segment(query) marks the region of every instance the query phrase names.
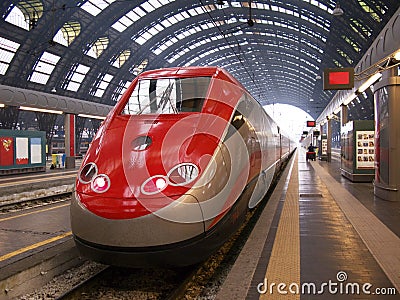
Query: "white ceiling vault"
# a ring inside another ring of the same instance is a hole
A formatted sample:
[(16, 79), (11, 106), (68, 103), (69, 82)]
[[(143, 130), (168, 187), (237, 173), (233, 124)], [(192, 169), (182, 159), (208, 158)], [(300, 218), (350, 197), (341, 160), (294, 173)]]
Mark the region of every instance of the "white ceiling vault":
[[(255, 0), (251, 1), (191, 0), (184, 1), (172, 0), (92, 0), (84, 1), (36, 0), (14, 1), (3, 0), (0, 4), (1, 15), (0, 34), (0, 84), (39, 91), (111, 105), (115, 104), (120, 95), (140, 71), (162, 67), (194, 65), (217, 65), (225, 68), (241, 81), (257, 100), (264, 105), (278, 103), (294, 105), (306, 111), (316, 118), (334, 96), (333, 91), (323, 91), (321, 77), (323, 68), (355, 66), (389, 20), (400, 6), (400, 0)], [(334, 16), (332, 13), (338, 1), (344, 12), (342, 16)]]

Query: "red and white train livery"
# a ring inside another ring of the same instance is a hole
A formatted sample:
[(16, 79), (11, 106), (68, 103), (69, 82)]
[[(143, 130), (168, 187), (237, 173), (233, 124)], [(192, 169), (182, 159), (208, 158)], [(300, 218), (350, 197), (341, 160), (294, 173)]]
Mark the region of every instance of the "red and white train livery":
[(215, 67), (181, 67), (144, 72), (135, 79), (99, 129), (85, 157), (79, 172), (71, 208), (72, 231), (78, 248), (83, 256), (107, 264), (125, 266), (144, 266), (165, 265), (180, 266), (193, 264), (205, 259), (235, 232), (243, 221), (246, 212), (257, 205), (268, 191), (276, 170), (293, 149), (294, 143), (279, 132), (279, 128), (239, 82), (223, 69)]

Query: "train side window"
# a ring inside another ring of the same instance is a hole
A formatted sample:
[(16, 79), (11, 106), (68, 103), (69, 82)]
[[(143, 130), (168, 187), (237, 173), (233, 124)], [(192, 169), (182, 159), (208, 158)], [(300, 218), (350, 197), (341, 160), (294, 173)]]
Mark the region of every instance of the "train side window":
[(233, 126), (229, 126), (227, 134), (225, 137), (225, 140), (229, 139), (229, 138), (245, 124), (245, 117), (243, 113), (244, 113), (245, 105), (245, 101), (242, 101), (238, 106), (233, 115), (230, 124)]
[(239, 130), (244, 123), (245, 123), (245, 119), (241, 112), (237, 110), (236, 110), (233, 116), (231, 123), (236, 130)]

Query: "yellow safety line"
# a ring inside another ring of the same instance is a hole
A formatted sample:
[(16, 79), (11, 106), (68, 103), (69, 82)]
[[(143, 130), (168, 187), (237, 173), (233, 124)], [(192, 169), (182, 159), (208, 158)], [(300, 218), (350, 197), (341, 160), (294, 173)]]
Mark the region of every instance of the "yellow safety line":
[[(261, 294), (259, 299), (300, 299), (300, 294), (294, 294), (293, 285), (300, 285), (300, 237), (299, 214), (299, 199), (298, 160), (296, 155), (290, 180), (275, 239), (271, 255), (264, 280), (264, 285), (262, 289), (266, 292)], [(279, 286), (283, 294), (278, 290)]]
[(9, 220), (25, 216), (37, 213), (53, 210), (59, 208), (66, 207), (64, 206), (68, 206), (71, 204), (67, 203), (69, 204), (64, 204), (53, 207), (48, 208), (40, 210), (34, 211), (27, 213), (18, 215), (5, 218), (1, 219), (0, 218), (0, 222)]
[(10, 258), (20, 254), (39, 247), (45, 245), (72, 235), (72, 232), (70, 231), (61, 235), (42, 241), (26, 247), (20, 249), (2, 256), (0, 256), (0, 261), (3, 261)]

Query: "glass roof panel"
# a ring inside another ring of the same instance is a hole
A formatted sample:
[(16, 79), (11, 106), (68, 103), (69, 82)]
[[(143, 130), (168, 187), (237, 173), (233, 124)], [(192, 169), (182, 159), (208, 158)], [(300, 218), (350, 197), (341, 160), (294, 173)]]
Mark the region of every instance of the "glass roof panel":
[(0, 38), (0, 73), (1, 75), (5, 75), (10, 64), (20, 46), (20, 44), (5, 38), (1, 37)]
[(104, 74), (104, 77), (101, 73), (99, 77), (103, 76), (103, 77), (98, 86), (96, 90), (95, 88), (93, 95), (96, 97), (102, 97), (105, 91), (113, 78), (114, 77), (110, 74)]
[(115, 60), (113, 64), (111, 64), (115, 67), (120, 68), (129, 58), (131, 54), (131, 51), (129, 50), (124, 50)]
[(32, 75), (28, 79), (29, 81), (41, 84), (46, 84), (52, 73), (60, 58), (61, 57), (48, 52), (44, 52), (35, 67), (34, 67)]
[(378, 7), (375, 7), (376, 11), (373, 8), (366, 3), (365, 1), (359, 0), (358, 1), (359, 4), (365, 12), (369, 13), (372, 18), (377, 22), (381, 22), (382, 20), (380, 16), (375, 12), (378, 11), (380, 11), (384, 13), (384, 10), (382, 10)]
[(86, 53), (86, 55), (90, 56), (96, 59), (102, 54), (104, 50), (108, 47), (109, 41), (108, 37), (101, 37), (96, 41), (95, 41), (91, 47), (90, 47)]
[(29, 29), (29, 21), (26, 20), (23, 13), (18, 7), (14, 7), (8, 15), (5, 20), (7, 22), (19, 27), (28, 31)]
[(117, 0), (88, 0), (88, 1), (84, 3), (81, 7), (81, 8), (89, 13), (94, 16), (96, 16), (105, 9), (112, 3)]
[(75, 21), (69, 21), (71, 22), (66, 22), (63, 26), (56, 34), (53, 38), (53, 41), (65, 46), (68, 47), (80, 33), (81, 31), (81, 27), (79, 23)]
[(70, 76), (70, 80), (66, 79), (65, 81), (66, 85), (66, 89), (72, 91), (78, 91), (79, 88), (86, 75), (89, 71), (90, 67), (80, 64), (75, 65), (71, 66), (70, 73), (69, 78)]
[[(284, 18), (279, 21), (270, 22), (270, 20), (257, 18), (255, 20), (257, 24), (267, 24), (291, 30), (305, 34), (311, 37), (320, 39), (324, 42), (326, 42), (326, 36), (328, 34), (330, 26), (330, 21), (321, 18), (324, 22), (317, 22), (314, 17), (308, 17), (304, 15), (298, 15), (298, 17), (310, 24), (318, 26), (326, 31), (326, 35), (322, 35), (318, 33), (302, 24), (300, 29), (297, 24), (299, 23), (291, 25), (288, 20), (284, 19)], [(174, 34), (181, 40), (182, 39), (198, 32), (198, 30), (193, 30), (190, 27), (182, 32)], [(286, 9), (276, 5), (271, 5), (272, 10), (293, 16), (295, 14), (291, 9)], [(167, 49), (166, 44), (167, 38), (164, 43), (161, 41), (158, 46), (152, 49), (154, 54), (158, 55)], [(161, 20), (162, 25), (169, 23), (175, 24), (177, 21), (182, 19), (182, 12), (166, 19), (168, 21), (164, 23)], [(146, 39), (139, 35), (135, 40), (141, 45), (142, 45), (149, 40), (150, 36), (146, 36)], [(204, 29), (214, 28), (214, 24), (210, 22), (205, 24), (199, 25)], [(318, 1), (316, 1), (312, 4), (319, 7), (326, 10), (326, 6), (320, 6)], [(269, 5), (256, 6), (265, 9), (269, 9)], [(232, 23), (232, 19), (228, 19), (230, 22), (225, 21), (219, 24), (225, 24)], [(247, 23), (247, 19), (240, 19), (240, 23)], [(202, 13), (206, 13), (206, 7), (202, 7)], [(317, 50), (323, 54), (323, 50), (317, 47)], [(314, 45), (316, 43), (310, 42), (306, 42), (310, 45)], [(243, 3), (244, 6), (248, 6), (248, 3)], [(191, 26), (199, 26), (195, 24)], [(232, 6), (235, 6), (232, 1)], [(146, 30), (151, 31), (151, 28)], [(186, 34), (190, 32), (190, 35)], [(311, 46), (314, 48), (317, 46)]]
[(153, 11), (154, 10), (156, 9), (148, 2), (150, 1), (148, 1), (142, 4), (141, 5), (142, 9), (149, 13)]

